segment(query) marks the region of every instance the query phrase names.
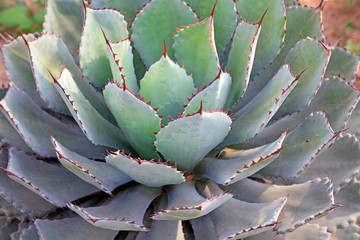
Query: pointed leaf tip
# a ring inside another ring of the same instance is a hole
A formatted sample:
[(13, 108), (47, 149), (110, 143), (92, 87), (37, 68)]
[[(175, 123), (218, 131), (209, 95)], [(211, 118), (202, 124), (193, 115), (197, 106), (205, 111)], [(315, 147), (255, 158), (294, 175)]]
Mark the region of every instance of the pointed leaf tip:
[(163, 56), (166, 57), (167, 56), (167, 52), (165, 38), (164, 41), (164, 45)]
[(200, 113), (198, 114), (202, 115), (203, 101), (204, 100), (201, 100), (200, 107), (197, 113)]
[(216, 1), (213, 8), (211, 13), (209, 17), (213, 17), (214, 15), (215, 9), (217, 5), (218, 1), (219, 0), (216, 0)]
[(257, 24), (260, 26), (258, 27), (260, 27), (267, 12), (268, 12), (269, 8), (267, 8), (261, 18)]

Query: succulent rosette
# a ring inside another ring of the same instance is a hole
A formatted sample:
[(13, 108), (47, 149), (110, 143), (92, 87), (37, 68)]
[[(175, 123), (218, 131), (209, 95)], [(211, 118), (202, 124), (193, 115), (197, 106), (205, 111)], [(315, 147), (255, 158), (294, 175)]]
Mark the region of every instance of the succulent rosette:
[(359, 180), (355, 177), (360, 169), (360, 150), (358, 135), (360, 111), (355, 108), (360, 95), (353, 85), (358, 64), (358, 57), (336, 46), (328, 46), (324, 41), (321, 22), (321, 8), (310, 8), (289, 0), (91, 0), (47, 0), (43, 33), (27, 34), (9, 41), (1, 48), (11, 86), (1, 89), (0, 127), (1, 147), (0, 200), (1, 239), (43, 240), (134, 239), (321, 239), (357, 239), (360, 227), (355, 223), (360, 214)]

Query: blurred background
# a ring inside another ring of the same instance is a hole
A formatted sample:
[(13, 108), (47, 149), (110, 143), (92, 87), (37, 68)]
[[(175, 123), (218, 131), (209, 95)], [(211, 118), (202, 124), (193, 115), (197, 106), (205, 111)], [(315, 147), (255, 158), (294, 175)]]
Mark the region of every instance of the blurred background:
[[(360, 0), (330, 0), (326, 1), (318, 0), (299, 0), (300, 3), (304, 5), (316, 7), (322, 2), (323, 10), (323, 23), (325, 31), (326, 41), (329, 45), (339, 45), (351, 52), (360, 56)], [(45, 0), (0, 0), (0, 33), (7, 33), (14, 37), (19, 35), (18, 27), (25, 33), (37, 31), (37, 32), (41, 32), (45, 12), (44, 8)], [(8, 83), (7, 82), (6, 74), (0, 54), (0, 85)], [(360, 68), (357, 74), (357, 82), (356, 86), (360, 89)], [(3, 42), (0, 37), (0, 47)]]

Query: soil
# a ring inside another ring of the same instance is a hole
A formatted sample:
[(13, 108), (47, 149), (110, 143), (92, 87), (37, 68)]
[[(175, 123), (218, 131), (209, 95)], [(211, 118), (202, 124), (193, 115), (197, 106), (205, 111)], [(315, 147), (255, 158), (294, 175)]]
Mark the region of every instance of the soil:
[[(360, 0), (331, 0), (327, 1), (323, 1), (322, 10), (323, 8), (323, 22), (325, 33), (326, 43), (330, 45), (339, 45), (344, 48), (346, 48), (348, 42), (350, 41), (355, 44), (360, 45)], [(304, 5), (315, 7), (319, 6), (322, 0), (300, 0), (299, 2)], [(358, 66), (357, 78), (355, 84), (355, 85), (360, 90), (360, 67)], [(360, 60), (359, 61), (359, 65), (360, 65)]]
[[(360, 0), (331, 0), (327, 1), (321, 0), (299, 0), (300, 4), (316, 7), (322, 2), (321, 8), (323, 9), (323, 22), (325, 31), (326, 41), (329, 45), (335, 45), (337, 44), (345, 48), (350, 40), (355, 44), (360, 44)], [(8, 82), (2, 58), (0, 54), (0, 84), (7, 84)], [(24, 2), (32, 9), (37, 10), (39, 6), (30, 4), (33, 0), (21, 0)], [(357, 75), (356, 87), (360, 88), (360, 66)], [(13, 35), (18, 34), (17, 29), (7, 29), (8, 32)], [(15, 2), (17, 0), (5, 0), (5, 3)], [(0, 37), (0, 47), (4, 42)]]

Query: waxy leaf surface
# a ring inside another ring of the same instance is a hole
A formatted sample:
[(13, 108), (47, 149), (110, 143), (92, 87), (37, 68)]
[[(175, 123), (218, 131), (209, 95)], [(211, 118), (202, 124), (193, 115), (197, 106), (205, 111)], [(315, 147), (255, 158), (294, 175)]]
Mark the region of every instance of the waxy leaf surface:
[(175, 51), (175, 57), (180, 65), (184, 65), (188, 75), (193, 74), (193, 76), (195, 87), (202, 87), (204, 83), (207, 85), (217, 76), (220, 66), (214, 40), (213, 15), (210, 15), (208, 18), (196, 24), (190, 25), (178, 31), (177, 35), (174, 38), (174, 43), (173, 47)]
[(116, 120), (118, 125), (123, 131), (129, 142), (141, 157), (146, 158), (159, 158), (155, 152), (155, 147), (151, 144), (155, 140), (155, 136), (154, 132), (160, 131), (160, 124), (161, 120), (154, 109), (148, 104), (141, 100), (127, 89), (126, 86), (121, 87), (114, 83), (110, 83), (105, 86), (104, 94), (105, 100)]
[[(153, 0), (146, 5), (136, 17), (131, 28), (133, 32), (132, 39), (135, 47), (139, 52), (141, 57), (148, 68), (161, 57), (163, 50), (163, 41), (165, 41), (168, 46), (173, 44), (174, 42), (171, 34), (176, 34), (176, 27), (186, 26), (197, 22), (196, 16), (186, 4), (184, 1), (178, 0)], [(168, 50), (169, 57), (173, 58), (174, 54), (174, 50), (170, 47)]]
[(69, 110), (81, 129), (93, 144), (109, 146), (118, 149), (130, 151), (131, 149), (124, 135), (120, 129), (102, 117), (84, 96), (74, 80), (70, 72), (65, 68), (64, 68), (59, 79), (54, 80), (56, 89), (59, 93), (69, 109)]
[(69, 208), (78, 214), (88, 222), (97, 227), (113, 230), (144, 231), (148, 230), (143, 224), (143, 217), (146, 210), (154, 198), (160, 194), (160, 188), (151, 188), (141, 185), (137, 185), (120, 193), (102, 206), (83, 208), (70, 203), (66, 204)]
[(91, 184), (105, 192), (111, 195), (111, 191), (117, 187), (121, 185), (131, 181), (131, 178), (123, 173), (117, 170), (113, 167), (103, 162), (100, 162), (88, 159), (76, 153), (71, 151), (58, 142), (53, 137), (52, 139), (57, 156), (60, 162), (63, 166), (86, 182)]
[(231, 120), (224, 112), (201, 112), (193, 115), (177, 119), (169, 123), (166, 127), (162, 128), (160, 132), (156, 134), (156, 140), (154, 144), (160, 153), (173, 164), (177, 163), (178, 168), (181, 170), (192, 170), (198, 162), (202, 160), (204, 156), (223, 140), (230, 130)]
[(134, 180), (144, 185), (151, 187), (160, 187), (165, 185), (174, 184), (179, 184), (185, 181), (183, 174), (177, 170), (175, 166), (170, 166), (166, 163), (161, 162), (160, 160), (156, 162), (154, 161), (148, 161), (139, 159), (135, 159), (121, 152), (122, 153), (111, 154), (106, 157), (106, 162), (110, 165), (119, 170), (125, 173), (129, 176)]
[(38, 160), (33, 156), (29, 156), (12, 148), (9, 155), (9, 162), (6, 171), (8, 173), (9, 177), (31, 190), (56, 206), (63, 207), (69, 202), (98, 191), (98, 189), (91, 185), (86, 183), (64, 168)]
[(86, 6), (85, 11), (85, 20), (80, 45), (79, 54), (80, 64), (86, 78), (97, 87), (100, 88), (104, 87), (106, 82), (112, 78), (112, 74), (106, 46), (106, 41), (103, 34), (105, 34), (108, 40), (112, 42), (118, 42), (128, 37), (127, 24), (124, 20), (124, 16), (119, 13), (118, 11), (110, 9), (102, 9), (96, 10)]

